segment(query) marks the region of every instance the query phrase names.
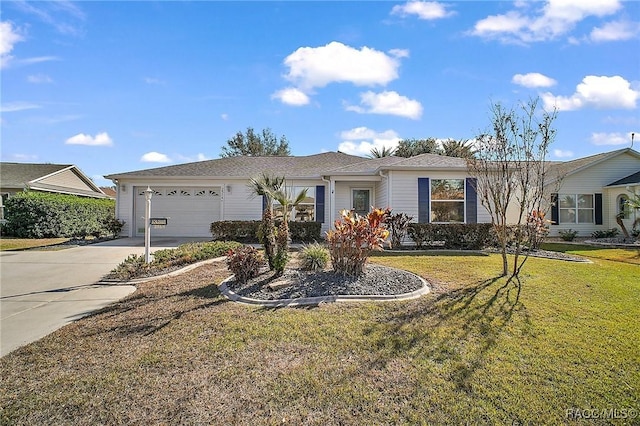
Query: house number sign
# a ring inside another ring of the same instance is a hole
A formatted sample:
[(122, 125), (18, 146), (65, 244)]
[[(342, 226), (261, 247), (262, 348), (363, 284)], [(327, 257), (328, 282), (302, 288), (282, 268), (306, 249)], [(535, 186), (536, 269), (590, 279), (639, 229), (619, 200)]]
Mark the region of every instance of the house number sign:
[(150, 225), (157, 226), (166, 226), (168, 222), (168, 219), (166, 218), (150, 218)]

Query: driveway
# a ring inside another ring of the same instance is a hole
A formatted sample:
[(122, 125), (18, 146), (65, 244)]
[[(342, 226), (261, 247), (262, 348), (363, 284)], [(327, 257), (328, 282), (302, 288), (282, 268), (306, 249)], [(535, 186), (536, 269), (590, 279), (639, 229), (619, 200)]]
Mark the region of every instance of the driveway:
[[(39, 339), (67, 324), (128, 295), (136, 289), (130, 285), (103, 285), (97, 284), (101, 278), (131, 254), (144, 254), (144, 238), (123, 238), (102, 243), (52, 250), (0, 251), (0, 357), (19, 347)], [(166, 237), (151, 240), (151, 252), (163, 248), (173, 248), (184, 242), (203, 239), (185, 239)]]

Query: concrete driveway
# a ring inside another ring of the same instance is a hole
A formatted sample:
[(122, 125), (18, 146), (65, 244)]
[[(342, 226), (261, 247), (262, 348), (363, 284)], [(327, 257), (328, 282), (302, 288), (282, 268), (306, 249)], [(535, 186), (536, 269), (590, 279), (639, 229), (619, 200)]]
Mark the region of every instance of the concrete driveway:
[[(130, 285), (101, 285), (96, 283), (130, 254), (144, 254), (144, 238), (122, 238), (116, 240), (84, 246), (78, 246), (54, 250), (0, 251), (0, 357), (19, 347), (39, 339), (67, 324), (126, 296), (136, 289)], [(187, 241), (202, 241), (207, 239), (186, 239), (165, 237), (151, 240), (151, 252), (163, 248), (173, 248)]]

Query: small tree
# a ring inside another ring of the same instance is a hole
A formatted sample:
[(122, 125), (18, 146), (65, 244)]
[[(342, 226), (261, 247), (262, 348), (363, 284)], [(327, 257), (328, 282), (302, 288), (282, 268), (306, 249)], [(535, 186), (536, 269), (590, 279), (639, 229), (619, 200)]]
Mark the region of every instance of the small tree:
[(281, 188), (275, 191), (271, 195), (274, 200), (280, 203), (283, 209), (283, 218), (277, 230), (276, 243), (276, 250), (274, 260), (274, 269), (277, 275), (281, 275), (284, 271), (289, 259), (289, 243), (290, 239), (289, 226), (289, 220), (292, 209), (299, 205), (307, 196), (308, 188), (305, 188), (294, 196), (291, 190), (287, 188), (285, 180)]
[(274, 270), (274, 265), (276, 246), (276, 231), (274, 219), (273, 202), (273, 195), (283, 187), (285, 182), (284, 177), (278, 177), (272, 176), (266, 173), (264, 173), (258, 177), (250, 179), (249, 186), (251, 193), (255, 196), (264, 196), (264, 208), (262, 216), (262, 221), (259, 231), (259, 236), (264, 248), (265, 254), (270, 270)]
[(291, 154), (287, 138), (283, 136), (279, 139), (269, 128), (263, 129), (260, 134), (256, 133), (251, 127), (247, 127), (246, 133), (239, 132), (227, 141), (227, 145), (222, 148), (221, 157), (250, 156), (289, 156)]
[[(544, 221), (545, 213), (551, 205), (550, 198), (552, 190), (544, 185), (549, 177), (548, 164), (546, 159), (549, 148), (557, 132), (551, 127), (557, 115), (556, 110), (537, 114), (538, 99), (520, 105), (520, 112), (505, 108), (498, 103), (491, 106), (492, 125), (490, 130), (476, 137), (475, 157), (467, 160), (470, 173), (476, 178), (476, 189), (482, 204), (490, 213), (500, 247), (502, 258), (502, 276), (509, 275), (507, 247), (511, 241), (514, 251), (514, 258), (511, 278), (517, 278), (528, 257), (528, 251), (522, 258), (523, 248), (540, 243), (540, 220)], [(511, 207), (515, 215), (515, 223), (508, 224), (508, 211)], [(514, 237), (510, 236), (509, 225), (515, 227)], [(559, 187), (560, 176), (555, 181)]]

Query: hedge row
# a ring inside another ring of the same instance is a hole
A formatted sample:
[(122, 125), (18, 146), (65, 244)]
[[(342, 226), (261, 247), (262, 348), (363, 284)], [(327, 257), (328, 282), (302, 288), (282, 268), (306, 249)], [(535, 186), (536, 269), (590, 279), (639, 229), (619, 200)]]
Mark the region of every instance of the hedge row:
[[(258, 232), (261, 222), (259, 221), (219, 221), (211, 224), (210, 230), (214, 240), (223, 241), (236, 241), (246, 243), (259, 243)], [(322, 240), (321, 233), (321, 224), (316, 222), (295, 222), (291, 221), (289, 224), (290, 235), (293, 242), (304, 242), (308, 243)]]
[(5, 223), (2, 230), (3, 234), (20, 238), (29, 238), (84, 237), (90, 235), (100, 236), (112, 233), (115, 209), (115, 200), (99, 199), (81, 197), (70, 195), (27, 191), (17, 193), (5, 201)]
[(429, 248), (455, 249), (478, 250), (495, 244), (495, 234), (492, 225), (488, 223), (474, 224), (440, 224), (418, 223), (411, 223), (408, 228), (407, 233), (416, 245), (418, 249)]

